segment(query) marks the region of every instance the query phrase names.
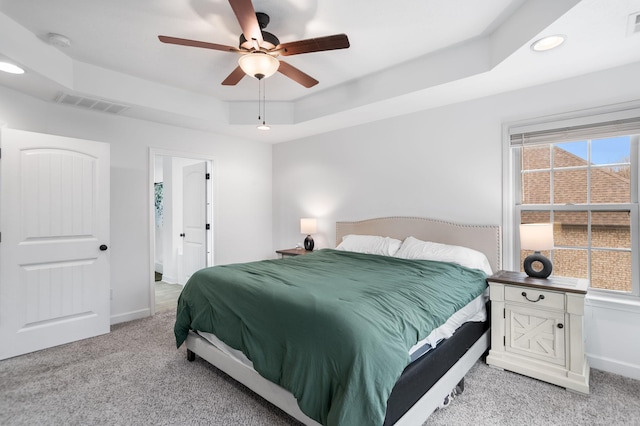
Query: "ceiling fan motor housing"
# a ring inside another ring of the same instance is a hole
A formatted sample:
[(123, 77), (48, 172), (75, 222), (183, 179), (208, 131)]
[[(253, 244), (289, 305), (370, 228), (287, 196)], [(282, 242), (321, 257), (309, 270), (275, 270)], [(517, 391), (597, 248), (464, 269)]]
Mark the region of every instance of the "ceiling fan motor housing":
[[(276, 36), (271, 33), (265, 31), (261, 31), (264, 42), (261, 47), (267, 50), (273, 49), (280, 44), (279, 40)], [(253, 43), (247, 40), (243, 33), (239, 38), (239, 44), (240, 48), (250, 49), (254, 48)]]
[(261, 29), (265, 29), (269, 23), (270, 19), (269, 15), (263, 12), (256, 12), (256, 17), (259, 25)]

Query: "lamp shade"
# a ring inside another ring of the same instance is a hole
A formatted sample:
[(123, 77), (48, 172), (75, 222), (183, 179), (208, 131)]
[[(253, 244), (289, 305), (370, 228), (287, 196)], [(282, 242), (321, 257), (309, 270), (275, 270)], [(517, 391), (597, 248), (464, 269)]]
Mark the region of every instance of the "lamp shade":
[(313, 234), (317, 232), (317, 220), (314, 218), (302, 218), (300, 221), (300, 231), (301, 233), (306, 235)]
[(258, 51), (246, 54), (240, 57), (238, 63), (241, 69), (248, 75), (257, 78), (258, 80), (269, 77), (277, 71), (279, 67), (279, 61), (274, 57), (264, 52)]
[(537, 223), (533, 224), (520, 224), (520, 246), (521, 250), (532, 250), (536, 251), (549, 250), (554, 247), (553, 228), (553, 223)]

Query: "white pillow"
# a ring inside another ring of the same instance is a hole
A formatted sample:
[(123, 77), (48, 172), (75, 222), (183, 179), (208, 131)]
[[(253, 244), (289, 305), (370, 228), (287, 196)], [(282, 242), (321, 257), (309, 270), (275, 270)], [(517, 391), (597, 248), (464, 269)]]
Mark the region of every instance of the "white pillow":
[(358, 235), (350, 234), (343, 237), (343, 241), (336, 247), (336, 250), (350, 251), (369, 254), (375, 254), (379, 255), (392, 256), (397, 252), (401, 245), (402, 241), (388, 237), (365, 235)]
[(484, 272), (488, 275), (492, 275), (492, 270), (489, 262), (487, 258), (483, 253), (466, 247), (423, 241), (410, 236), (405, 239), (400, 248), (394, 256), (407, 259), (414, 259), (431, 260), (455, 263), (473, 269), (478, 269)]

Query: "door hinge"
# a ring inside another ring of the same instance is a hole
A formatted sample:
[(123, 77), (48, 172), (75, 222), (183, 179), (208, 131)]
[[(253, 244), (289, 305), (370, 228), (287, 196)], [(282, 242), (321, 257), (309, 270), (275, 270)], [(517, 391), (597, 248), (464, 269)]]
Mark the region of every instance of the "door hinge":
[(207, 223), (206, 226), (205, 230), (206, 228), (206, 230), (210, 230), (210, 224)]
[(503, 336), (503, 346), (507, 347), (506, 346), (506, 336)]
[(205, 179), (208, 180), (210, 179), (210, 173), (206, 173), (205, 175)]
[(503, 318), (506, 319), (506, 309), (503, 309)]

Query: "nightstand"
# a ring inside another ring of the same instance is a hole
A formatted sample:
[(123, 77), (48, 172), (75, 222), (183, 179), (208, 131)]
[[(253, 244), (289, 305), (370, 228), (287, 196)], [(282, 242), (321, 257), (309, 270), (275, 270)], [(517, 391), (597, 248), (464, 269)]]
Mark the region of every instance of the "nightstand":
[(314, 251), (308, 251), (303, 248), (294, 248), (290, 249), (286, 249), (276, 250), (276, 253), (281, 255), (281, 259), (287, 256), (295, 256), (309, 254), (313, 252)]
[(532, 278), (523, 273), (506, 271), (500, 271), (487, 279), (490, 287), (491, 313), (491, 348), (485, 361), (490, 365), (512, 371), (583, 393), (589, 393), (589, 377), (590, 369), (585, 356), (583, 328), (584, 302), (588, 285), (587, 280), (558, 277), (543, 279)]

